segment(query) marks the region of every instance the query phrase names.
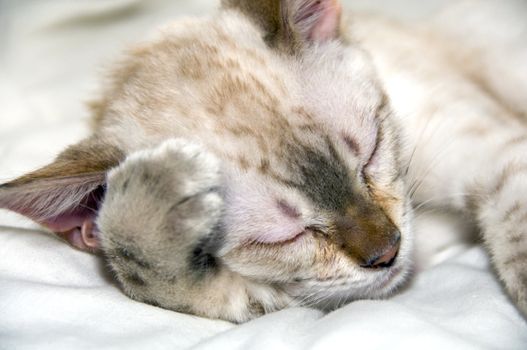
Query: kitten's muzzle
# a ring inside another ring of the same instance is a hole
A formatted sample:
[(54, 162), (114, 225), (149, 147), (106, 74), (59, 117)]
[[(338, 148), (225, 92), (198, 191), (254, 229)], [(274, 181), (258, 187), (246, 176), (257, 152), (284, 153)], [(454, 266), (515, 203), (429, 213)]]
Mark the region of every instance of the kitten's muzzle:
[(401, 241), (401, 234), (399, 230), (386, 214), (380, 208), (373, 205), (367, 206), (363, 205), (359, 207), (348, 208), (345, 215), (339, 217), (335, 222), (336, 231), (334, 236), (334, 240), (344, 252), (360, 266), (366, 268), (385, 268), (393, 265), (398, 254)]

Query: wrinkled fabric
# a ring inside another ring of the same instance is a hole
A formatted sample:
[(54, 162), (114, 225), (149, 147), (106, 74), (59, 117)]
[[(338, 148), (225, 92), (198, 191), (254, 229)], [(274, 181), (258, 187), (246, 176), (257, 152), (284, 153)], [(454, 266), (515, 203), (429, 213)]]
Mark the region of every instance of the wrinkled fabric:
[[(102, 259), (73, 249), (20, 216), (0, 210), (0, 349), (208, 349), (337, 349), (344, 348), (391, 349), (423, 347), (429, 349), (527, 349), (527, 324), (507, 299), (491, 270), (488, 257), (480, 246), (453, 245), (437, 264), (420, 272), (404, 290), (389, 300), (357, 301), (329, 314), (306, 308), (294, 308), (271, 314), (242, 325), (180, 314), (129, 300), (119, 289)], [(80, 0), (16, 1), (0, 1), (0, 178), (2, 182), (49, 162), (61, 149), (87, 135), (88, 112), (83, 103), (96, 94), (102, 71), (114, 61), (123, 48), (155, 32), (154, 28), (179, 16), (210, 13), (217, 3), (210, 0)], [(434, 12), (444, 1), (357, 1), (346, 2), (358, 8), (381, 6), (383, 10), (410, 20)]]

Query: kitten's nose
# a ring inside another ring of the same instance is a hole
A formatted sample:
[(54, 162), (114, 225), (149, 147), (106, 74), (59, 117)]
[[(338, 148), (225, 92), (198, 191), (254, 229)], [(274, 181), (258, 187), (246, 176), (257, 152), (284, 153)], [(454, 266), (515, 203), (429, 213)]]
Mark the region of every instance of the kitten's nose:
[(400, 244), (400, 235), (395, 244), (388, 248), (382, 255), (375, 257), (371, 259), (365, 264), (360, 265), (361, 267), (368, 268), (384, 268), (391, 267), (395, 261), (399, 250)]

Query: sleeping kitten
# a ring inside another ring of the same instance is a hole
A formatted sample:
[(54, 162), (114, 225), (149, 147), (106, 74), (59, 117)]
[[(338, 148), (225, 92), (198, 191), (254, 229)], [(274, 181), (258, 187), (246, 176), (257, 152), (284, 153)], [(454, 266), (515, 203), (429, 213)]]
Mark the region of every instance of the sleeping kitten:
[[(404, 282), (411, 268), (412, 201), (456, 209), (477, 219), (498, 274), (510, 296), (522, 312), (527, 314), (527, 207), (524, 199), (527, 194), (526, 128), (520, 112), (498, 98), (492, 80), (474, 79), (456, 64), (460, 53), (440, 40), (373, 17), (341, 18), (341, 8), (336, 0), (224, 0), (220, 11), (212, 17), (182, 20), (168, 27), (155, 39), (133, 49), (115, 70), (100, 100), (93, 105), (93, 135), (62, 152), (52, 164), (0, 186), (0, 206), (32, 218), (80, 249), (104, 254), (126, 293), (134, 299), (173, 310), (241, 323), (263, 314), (291, 306), (311, 306), (330, 310), (354, 299), (386, 297)], [(430, 163), (442, 151), (442, 161)]]

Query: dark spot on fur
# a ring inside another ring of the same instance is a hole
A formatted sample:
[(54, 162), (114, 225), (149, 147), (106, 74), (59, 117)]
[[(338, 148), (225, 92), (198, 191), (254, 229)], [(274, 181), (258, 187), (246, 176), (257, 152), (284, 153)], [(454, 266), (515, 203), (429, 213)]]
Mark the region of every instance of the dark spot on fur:
[(203, 245), (199, 244), (193, 249), (191, 256), (191, 264), (192, 268), (198, 272), (204, 272), (209, 271), (216, 268), (217, 266), (216, 260), (213, 255), (205, 250)]
[(177, 207), (182, 205), (184, 204), (193, 198), (195, 198), (195, 195), (190, 195), (192, 196), (187, 196), (183, 198), (174, 205), (176, 206), (171, 207), (170, 211), (178, 210), (177, 209)]
[(123, 279), (130, 284), (132, 284), (136, 286), (146, 286), (147, 284), (147, 282), (136, 273), (133, 273), (129, 274), (123, 274)]
[(152, 267), (150, 263), (140, 258), (129, 249), (121, 246), (115, 249), (115, 255), (127, 261), (133, 262), (139, 266), (146, 269), (150, 269)]
[(386, 109), (390, 107), (389, 106), (390, 103), (388, 95), (387, 95), (383, 93), (381, 97), (381, 99), (380, 103), (377, 108), (376, 115), (378, 118), (380, 114), (380, 113)]
[(289, 217), (294, 218), (299, 218), (301, 214), (300, 213), (297, 208), (294, 207), (289, 204), (283, 200), (279, 200), (278, 199), (277, 204), (279, 208), (283, 213)]
[(352, 181), (347, 172), (347, 168), (343, 163), (330, 141), (328, 139), (326, 143), (330, 154), (326, 154), (322, 151), (307, 147), (302, 147), (295, 145), (291, 146), (291, 155), (292, 173), (299, 176), (299, 180), (292, 180), (289, 184), (299, 189), (315, 203), (323, 209), (334, 211), (343, 211), (353, 200)]
[(144, 168), (141, 174), (141, 182), (142, 182), (146, 184), (151, 183), (157, 183), (159, 182), (157, 178), (159, 177), (153, 174), (149, 171), (145, 169)]
[(143, 299), (143, 302), (150, 305), (157, 307), (161, 307), (159, 303), (153, 300), (149, 299)]
[(266, 314), (265, 313), (265, 309), (263, 305), (259, 302), (254, 300), (251, 300), (249, 304), (249, 311), (251, 314), (257, 316)]
[(500, 193), (506, 186), (511, 179), (519, 175), (519, 174), (523, 174), (527, 172), (527, 164), (512, 162), (504, 168), (501, 174), (498, 178), (495, 186), (492, 193), (496, 195)]
[[(170, 284), (176, 284), (178, 281), (178, 277), (174, 274), (164, 274), (162, 277), (164, 281)], [(158, 276), (160, 275), (159, 273)]]
[(126, 192), (129, 184), (129, 179), (126, 179), (123, 184), (121, 188), (122, 193), (123, 192)]
[(208, 235), (199, 241), (192, 251), (190, 257), (190, 265), (192, 270), (200, 275), (209, 272), (213, 272), (217, 270), (219, 266), (215, 255), (224, 243), (224, 231), (222, 223), (217, 223), (210, 231)]
[(521, 252), (515, 255), (514, 255), (505, 261), (504, 264), (505, 266), (509, 266), (513, 265), (522, 264), (527, 262), (527, 252)]
[(269, 172), (270, 164), (269, 160), (264, 158), (265, 159), (261, 159), (259, 167), (259, 171), (263, 174), (265, 174)]
[(248, 170), (249, 168), (249, 162), (245, 156), (241, 155), (239, 155), (238, 158), (238, 162), (242, 170)]
[(522, 242), (525, 237), (525, 235), (519, 234), (517, 235), (513, 235), (509, 237), (508, 236), (508, 241), (513, 244), (516, 244)]
[(194, 313), (192, 311), (192, 307), (188, 305), (179, 305), (173, 308), (174, 310), (175, 311), (181, 313), (190, 314)]
[(357, 156), (360, 155), (360, 147), (356, 140), (353, 139), (353, 138), (346, 134), (342, 134), (342, 138), (345, 143), (349, 149), (353, 152), (353, 154)]

